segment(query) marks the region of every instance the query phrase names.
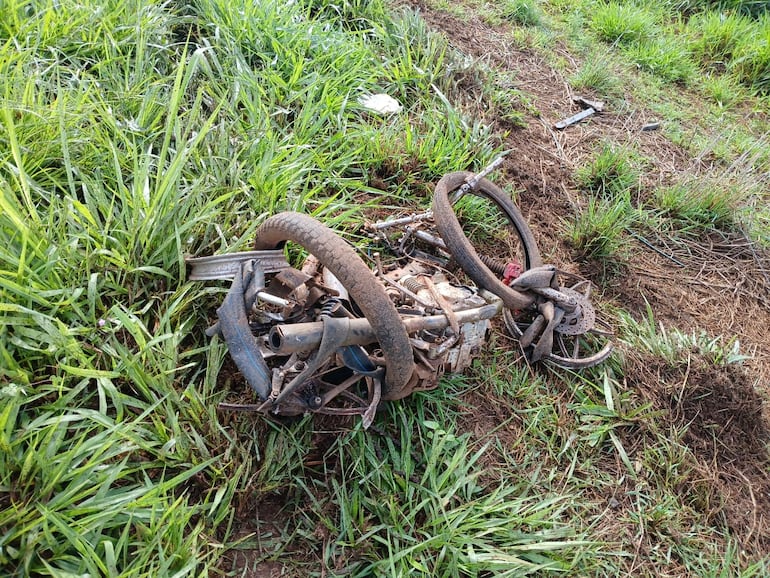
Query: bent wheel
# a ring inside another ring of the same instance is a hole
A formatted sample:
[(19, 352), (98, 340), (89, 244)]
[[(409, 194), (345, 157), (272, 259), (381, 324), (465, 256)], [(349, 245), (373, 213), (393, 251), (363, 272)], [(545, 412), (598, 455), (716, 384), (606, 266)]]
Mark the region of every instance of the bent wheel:
[[(566, 314), (559, 325), (554, 329), (553, 349), (542, 358), (561, 367), (569, 369), (582, 369), (594, 366), (606, 360), (614, 350), (610, 339), (613, 333), (610, 325), (595, 316), (595, 312), (590, 304), (591, 285), (589, 281), (573, 277), (573, 284), (568, 287), (561, 287), (560, 291), (575, 298), (584, 309), (578, 308), (575, 312)], [(512, 337), (520, 339), (536, 318), (537, 312), (532, 310), (514, 311), (504, 308), (503, 316), (506, 327)], [(524, 348), (525, 355), (531, 353), (532, 346)]]
[(298, 244), (311, 254), (339, 280), (373, 328), (384, 357), (385, 371), (382, 399), (398, 399), (410, 393), (408, 385), (415, 368), (412, 349), (407, 332), (392, 301), (388, 297), (383, 286), (349, 244), (330, 229), (311, 217), (300, 213), (284, 212), (270, 217), (261, 225), (256, 234), (255, 249), (260, 250), (281, 248), (288, 241)]
[(543, 264), (534, 237), (523, 216), (509, 196), (496, 185), (487, 179), (481, 179), (476, 189), (469, 192), (453, 203), (451, 196), (474, 174), (462, 171), (446, 174), (437, 184), (433, 197), (433, 209), (435, 224), (453, 257), (469, 277), (479, 286), (490, 291), (500, 297), (508, 308), (519, 309), (531, 304), (532, 300), (508, 287), (502, 280), (505, 264), (518, 263), (523, 271)]

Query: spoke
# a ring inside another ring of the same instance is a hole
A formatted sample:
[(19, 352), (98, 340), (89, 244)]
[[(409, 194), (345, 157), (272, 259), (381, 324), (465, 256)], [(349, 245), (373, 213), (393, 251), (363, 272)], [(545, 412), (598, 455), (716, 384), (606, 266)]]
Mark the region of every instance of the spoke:
[(363, 377), (359, 374), (353, 373), (355, 374), (345, 380), (341, 383), (335, 386), (320, 379), (319, 380), (322, 385), (331, 386), (330, 390), (326, 392), (323, 396), (322, 406), (326, 406), (329, 402), (359, 381)]
[(593, 335), (603, 337), (611, 337), (615, 334), (614, 333), (610, 331), (606, 331), (599, 329), (595, 328), (591, 328), (587, 333)]
[(561, 352), (564, 357), (569, 357), (569, 354), (567, 350), (567, 344), (566, 340), (564, 336), (560, 334), (556, 334), (556, 338), (555, 342), (557, 343), (559, 348)]
[(570, 288), (573, 290), (579, 292), (582, 285), (586, 286), (585, 292), (583, 294), (586, 298), (590, 297), (592, 286), (591, 282), (588, 280), (582, 280), (577, 283)]

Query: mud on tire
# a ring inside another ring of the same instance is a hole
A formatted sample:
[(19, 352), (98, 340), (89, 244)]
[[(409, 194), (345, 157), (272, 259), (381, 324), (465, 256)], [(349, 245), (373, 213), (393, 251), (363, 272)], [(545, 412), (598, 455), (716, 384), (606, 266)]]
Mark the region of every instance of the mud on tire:
[[(454, 258), (468, 276), (479, 286), (499, 296), (507, 307), (513, 309), (521, 309), (530, 304), (520, 293), (514, 291), (502, 282), (499, 277), (484, 261), (490, 261), (478, 253), (480, 248), (475, 246), (468, 237), (460, 221), (450, 198), (451, 194), (462, 186), (468, 178), (473, 177), (473, 173), (461, 171), (447, 174), (438, 182), (433, 197), (433, 210), (435, 222), (441, 236)], [(539, 266), (542, 262), (534, 237), (524, 218), (519, 210), (508, 195), (492, 182), (482, 178), (476, 189), (466, 194), (490, 201), (489, 205), (495, 210), (497, 219), (507, 221), (506, 230), (511, 238), (509, 242), (516, 244), (524, 270)]]
[(383, 353), (386, 370), (383, 387), (383, 399), (399, 399), (409, 394), (411, 390), (407, 386), (415, 367), (412, 348), (406, 330), (394, 305), (387, 295), (384, 287), (348, 243), (329, 228), (307, 215), (291, 212), (285, 212), (269, 217), (256, 232), (255, 249), (261, 250), (281, 248), (288, 241), (298, 244), (314, 256), (340, 281), (373, 328)]

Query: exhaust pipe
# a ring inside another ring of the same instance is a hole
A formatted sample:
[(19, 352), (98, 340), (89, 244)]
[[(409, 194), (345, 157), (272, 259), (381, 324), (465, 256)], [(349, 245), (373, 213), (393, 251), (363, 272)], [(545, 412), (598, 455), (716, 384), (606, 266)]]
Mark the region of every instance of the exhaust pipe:
[[(267, 342), (269, 348), (278, 355), (289, 355), (293, 353), (311, 351), (320, 345), (323, 335), (323, 322), (314, 322), (279, 325), (273, 327), (269, 332)], [(357, 345), (366, 345), (377, 342), (375, 334), (366, 318), (345, 319), (341, 318), (335, 321), (348, 324), (347, 333), (340, 346)], [(421, 317), (407, 317), (402, 320), (408, 334), (413, 334), (423, 330), (441, 330), (451, 325), (445, 314)], [(501, 300), (495, 303), (472, 309), (455, 312), (456, 321), (460, 324), (492, 318), (501, 312), (503, 305)]]

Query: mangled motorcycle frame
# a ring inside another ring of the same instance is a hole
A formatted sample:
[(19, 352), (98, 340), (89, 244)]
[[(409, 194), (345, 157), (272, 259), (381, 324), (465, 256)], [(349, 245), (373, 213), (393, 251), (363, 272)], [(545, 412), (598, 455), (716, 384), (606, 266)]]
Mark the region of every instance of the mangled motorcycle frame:
[[(459, 172), (446, 175), (436, 184), (431, 211), (367, 225), (370, 235), (379, 242), (383, 252), (372, 253), (369, 266), (345, 240), (313, 218), (299, 213), (281, 213), (267, 219), (256, 232), (255, 251), (187, 260), (192, 267), (190, 280), (233, 279), (231, 288), (217, 312), (218, 322), (207, 333), (223, 336), (233, 360), (260, 401), (248, 405), (221, 404), (226, 408), (295, 415), (311, 412), (342, 415), (362, 415), (365, 427), (371, 424), (379, 401), (401, 399), (415, 391), (435, 388), (444, 372), (462, 372), (485, 347), (492, 317), (500, 316), (530, 362), (547, 361), (573, 370), (595, 365), (606, 359), (612, 351), (609, 327), (597, 319), (590, 298), (591, 283), (558, 271), (552, 265), (543, 265), (532, 233), (510, 197), (485, 177), (499, 163), (499, 159), (479, 174)], [(286, 245), (299, 245), (308, 256), (297, 269), (286, 261)], [(486, 228), (486, 239), (477, 243), (472, 231)], [(463, 199), (473, 201), (463, 208)]]

